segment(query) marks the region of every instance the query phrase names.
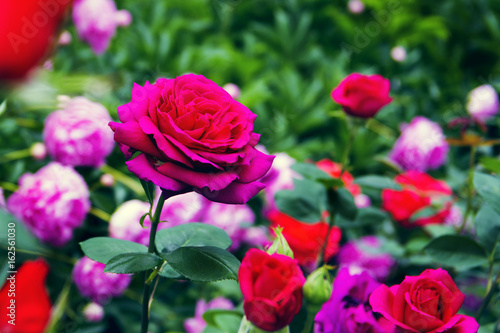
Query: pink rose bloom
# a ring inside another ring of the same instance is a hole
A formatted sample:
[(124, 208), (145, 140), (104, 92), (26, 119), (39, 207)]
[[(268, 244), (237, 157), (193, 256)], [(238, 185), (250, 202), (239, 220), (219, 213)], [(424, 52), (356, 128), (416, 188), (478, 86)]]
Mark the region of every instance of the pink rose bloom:
[(351, 116), (363, 118), (372, 118), (381, 109), (393, 100), (389, 95), (390, 89), (390, 81), (379, 75), (364, 75), (357, 73), (353, 73), (344, 78), (337, 87), (333, 89), (331, 96), (334, 101), (342, 106), (345, 113)]
[(89, 44), (95, 54), (101, 54), (105, 52), (118, 26), (127, 26), (131, 23), (132, 18), (129, 12), (125, 10), (118, 11), (113, 0), (75, 0), (73, 8), (73, 20), (80, 38)]
[(395, 262), (395, 261), (389, 254), (380, 252), (381, 242), (376, 236), (367, 236), (355, 241), (351, 241), (342, 246), (338, 255), (338, 261), (341, 267), (348, 267), (351, 272), (360, 271), (358, 272), (366, 271), (374, 278), (380, 281), (385, 280), (389, 274)]
[(403, 127), (402, 133), (394, 145), (389, 157), (396, 163), (405, 170), (414, 170), (424, 172), (430, 169), (436, 169), (446, 162), (449, 146), (445, 139), (443, 132), (439, 125), (422, 116), (418, 116), (413, 119), (410, 124)]
[(216, 309), (233, 310), (234, 306), (231, 301), (222, 297), (218, 297), (207, 303), (203, 298), (197, 301), (195, 312), (195, 317), (186, 319), (184, 322), (184, 326), (187, 333), (202, 333), (207, 325), (202, 316), (207, 310)]
[(87, 257), (82, 257), (74, 266), (72, 274), (73, 280), (82, 296), (89, 298), (94, 302), (100, 304), (105, 304), (110, 298), (121, 296), (131, 282), (131, 275), (110, 273), (104, 273), (105, 264), (94, 261)]
[[(109, 233), (111, 237), (136, 242), (147, 246), (149, 244), (150, 224), (150, 218), (146, 217), (143, 225), (149, 228), (142, 228), (140, 222), (141, 216), (149, 211), (150, 204), (139, 200), (131, 200), (124, 203), (115, 211), (111, 217), (109, 225)], [(203, 197), (195, 193), (188, 193), (171, 198), (165, 202), (160, 218), (161, 221), (168, 221), (159, 224), (158, 228), (159, 230), (191, 222), (198, 222), (200, 221), (207, 202)]]
[(466, 107), (468, 112), (473, 118), (475, 120), (480, 123), (483, 123), (493, 117), (498, 113), (499, 109), (499, 102), (498, 95), (494, 88), (490, 85), (483, 85), (474, 89), (469, 93), (467, 105)]
[(55, 246), (63, 246), (73, 237), (73, 229), (82, 225), (84, 219), (90, 208), (89, 191), (84, 179), (72, 168), (53, 161), (33, 174), (27, 173), (20, 177), (18, 190), (9, 197), (7, 205), (10, 212), (16, 217), (25, 223), (30, 230), (41, 240)]
[(389, 287), (382, 285), (375, 289), (369, 299), (370, 304), (375, 312), (379, 312), (384, 317), (398, 327), (401, 331), (411, 333), (474, 333), (478, 331), (479, 326), (475, 319), (468, 316), (457, 314), (464, 301), (464, 295), (458, 288), (448, 273), (442, 269), (427, 269), (418, 276), (406, 276), (402, 284)]
[(76, 97), (66, 101), (64, 108), (51, 113), (46, 120), (43, 135), (45, 144), (50, 155), (57, 161), (63, 164), (75, 166), (89, 166), (98, 167), (105, 163), (105, 159), (111, 152), (114, 146), (113, 135), (107, 126), (107, 124), (111, 119), (106, 108), (100, 104), (92, 102), (84, 97)]
[(205, 208), (205, 214), (203, 218), (203, 222), (220, 228), (224, 230), (232, 240), (232, 244), (229, 250), (236, 250), (241, 244), (245, 237), (245, 227), (247, 227), (254, 224), (255, 220), (255, 216), (252, 210), (246, 205), (231, 205), (220, 203), (209, 203), (207, 208)]
[[(254, 148), (261, 136), (253, 132), (255, 116), (248, 108), (236, 101), (223, 89), (213, 82), (200, 75), (187, 74), (173, 79), (159, 79), (154, 85), (147, 82), (143, 88), (135, 83), (132, 93), (131, 102), (119, 107), (118, 112), (121, 123), (111, 122), (110, 125), (115, 134), (115, 138), (128, 160), (126, 163), (129, 170), (141, 179), (158, 185), (162, 190), (165, 198), (187, 192), (196, 191), (212, 201), (236, 204), (244, 204), (266, 186), (256, 180), (263, 177), (271, 166), (273, 157), (262, 153)], [(137, 151), (141, 152), (132, 159), (133, 154)]]

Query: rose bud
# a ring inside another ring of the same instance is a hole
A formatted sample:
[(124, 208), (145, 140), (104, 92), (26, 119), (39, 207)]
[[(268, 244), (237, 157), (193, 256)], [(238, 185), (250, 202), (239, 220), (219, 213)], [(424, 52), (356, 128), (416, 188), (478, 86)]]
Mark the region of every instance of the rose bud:
[(432, 332), (461, 332), (474, 333), (478, 331), (479, 326), (475, 319), (468, 316), (457, 314), (464, 300), (464, 295), (460, 291), (448, 273), (442, 269), (427, 269), (418, 276), (406, 276), (403, 282), (399, 285), (395, 285), (390, 288), (382, 285), (375, 289), (370, 297), (369, 302), (373, 309), (395, 325), (403, 332), (419, 332), (423, 333)]
[(389, 97), (390, 85), (390, 81), (379, 75), (365, 75), (354, 73), (348, 76), (332, 91), (331, 96), (334, 101), (341, 105), (346, 113), (352, 116), (362, 118), (372, 118), (382, 108), (391, 102), (393, 98)]
[(74, 266), (72, 274), (73, 280), (82, 296), (89, 298), (96, 303), (103, 304), (113, 297), (121, 296), (131, 282), (131, 276), (124, 274), (107, 273), (104, 272), (105, 264), (94, 261), (87, 257), (82, 257)]
[(40, 258), (33, 261), (27, 261), (22, 264), (15, 275), (8, 275), (3, 286), (0, 291), (0, 306), (2, 315), (0, 317), (0, 332), (5, 333), (29, 333), (44, 332), (51, 316), (52, 306), (48, 291), (46, 285), (46, 279), (49, 271), (49, 267), (45, 260)]
[(287, 241), (283, 235), (282, 232), (283, 229), (281, 227), (271, 228), (276, 236), (275, 240), (267, 250), (268, 255), (269, 254), (273, 254), (275, 253), (287, 256), (293, 259), (294, 257), (293, 252), (290, 247)]
[(111, 40), (115, 33), (118, 26), (128, 26), (131, 22), (132, 18), (129, 12), (124, 10), (118, 12), (114, 0), (76, 0), (73, 9), (73, 18), (79, 37), (90, 45), (94, 53), (99, 55), (105, 52), (108, 47)]
[(37, 238), (54, 246), (63, 246), (73, 237), (73, 229), (81, 226), (90, 208), (89, 191), (84, 179), (71, 167), (64, 166), (56, 162), (52, 162), (33, 174), (24, 174), (19, 180), (19, 189), (9, 197), (7, 204), (9, 211), (26, 225)]
[(98, 103), (93, 102), (84, 97), (76, 97), (72, 99), (64, 102), (64, 108), (51, 113), (46, 120), (43, 135), (49, 154), (57, 161), (63, 164), (75, 166), (87, 166), (98, 167), (105, 163), (106, 157), (110, 154), (114, 147), (113, 134), (106, 125), (111, 119), (110, 115), (105, 107)]
[(102, 320), (104, 316), (104, 310), (102, 306), (101, 305), (94, 302), (91, 302), (84, 307), (83, 312), (84, 316), (88, 322), (98, 322)]
[(254, 325), (262, 330), (271, 331), (277, 331), (289, 325), (302, 306), (302, 287), (305, 281), (304, 276), (298, 265), (297, 261), (284, 255), (276, 254), (270, 255), (261, 250), (255, 249), (250, 249), (246, 254), (242, 261), (239, 271), (239, 278), (240, 286), (244, 299), (244, 310), (246, 318)]
[(480, 123), (484, 123), (493, 117), (498, 113), (499, 109), (499, 101), (497, 93), (494, 88), (490, 85), (483, 85), (474, 89), (469, 93), (468, 97), (468, 101), (466, 107), (468, 112), (472, 117), (476, 121)]
[(446, 162), (449, 146), (441, 128), (438, 124), (422, 116), (418, 116), (413, 119), (410, 124), (403, 127), (402, 133), (395, 143), (389, 157), (393, 161), (404, 170), (415, 170), (425, 172), (430, 169), (435, 169), (441, 166)]
[(67, 9), (70, 5), (72, 1), (64, 0), (44, 1), (34, 0), (26, 0), (22, 1), (0, 1), (0, 51), (0, 81), (9, 81), (22, 79), (26, 77), (32, 69), (38, 65), (42, 64), (49, 54), (52, 46), (56, 44), (57, 31)]
[(265, 175), (271, 166), (274, 157), (260, 152), (255, 148), (261, 136), (253, 132), (256, 115), (243, 105), (235, 100), (223, 89), (213, 82), (200, 75), (187, 74), (171, 79), (160, 79), (154, 84), (146, 83), (144, 87), (135, 84), (132, 93), (131, 102), (119, 107), (118, 112), (121, 123), (111, 122), (110, 126), (114, 132), (114, 136), (127, 160), (126, 164), (128, 169), (142, 180), (151, 182), (161, 187), (164, 199), (184, 193), (194, 191), (215, 202), (238, 204), (246, 203), (266, 186), (258, 181)]
[(332, 291), (332, 286), (333, 280), (329, 272), (330, 267), (326, 266), (321, 266), (310, 274), (307, 278), (305, 283), (303, 287), (303, 291), (305, 300), (312, 305), (321, 305), (330, 299)]

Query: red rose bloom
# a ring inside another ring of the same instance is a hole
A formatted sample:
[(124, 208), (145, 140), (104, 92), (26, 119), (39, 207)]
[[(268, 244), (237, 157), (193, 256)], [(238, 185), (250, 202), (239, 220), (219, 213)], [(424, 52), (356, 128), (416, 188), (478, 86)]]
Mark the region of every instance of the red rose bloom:
[(250, 249), (246, 254), (242, 261), (239, 271), (239, 278), (240, 286), (244, 299), (244, 311), (247, 319), (259, 328), (268, 331), (276, 331), (290, 324), (296, 314), (299, 312), (302, 305), (302, 287), (305, 282), (305, 278), (296, 261), (284, 255), (276, 254), (270, 255), (261, 250), (255, 249)]
[(393, 99), (389, 97), (390, 85), (390, 81), (379, 75), (365, 75), (354, 73), (348, 76), (332, 91), (331, 96), (334, 101), (341, 105), (346, 113), (352, 116), (363, 118), (369, 118), (374, 116), (381, 108), (390, 103)]
[(71, 0), (26, 0), (22, 1), (0, 1), (0, 51), (0, 81), (20, 79), (26, 76), (29, 71), (42, 62), (50, 50), (51, 46), (55, 44), (57, 30), (63, 18), (66, 8), (71, 4)]
[(411, 333), (474, 333), (478, 331), (479, 326), (475, 319), (471, 317), (457, 314), (464, 300), (464, 296), (457, 287), (447, 272), (442, 269), (428, 269), (418, 276), (406, 276), (405, 280), (399, 285), (395, 285), (390, 288), (384, 285), (379, 286), (372, 294), (369, 299), (370, 304), (374, 312), (378, 312), (388, 320), (400, 328), (400, 332)]
[[(315, 265), (319, 255), (323, 248), (328, 232), (328, 225), (326, 222), (310, 223), (301, 222), (285, 214), (278, 211), (272, 211), (268, 217), (271, 222), (271, 227), (283, 227), (282, 233), (288, 243), (300, 265), (306, 267), (310, 267)], [(338, 227), (334, 226), (330, 232), (326, 249), (325, 261), (327, 261), (337, 253), (339, 249), (339, 242), (341, 238), (341, 231)]]
[[(121, 123), (110, 122), (116, 141), (129, 161), (126, 162), (128, 169), (141, 179), (152, 182), (162, 188), (164, 197), (195, 191), (201, 194), (210, 200), (224, 203), (243, 204), (266, 186), (257, 181), (265, 175), (271, 166), (274, 157), (258, 151), (255, 147), (259, 140), (260, 135), (253, 132), (256, 115), (243, 105), (235, 100), (223, 89), (213, 82), (200, 75), (187, 74), (173, 79), (160, 79), (154, 84), (146, 83), (144, 87), (135, 84), (132, 93), (131, 102), (118, 108), (118, 113)], [(141, 152), (132, 159), (134, 152)]]
[[(443, 223), (450, 212), (452, 205), (450, 198), (452, 190), (445, 182), (437, 180), (424, 173), (417, 171), (409, 171), (396, 177), (394, 181), (402, 186), (402, 190), (385, 189), (382, 191), (383, 209), (389, 212), (393, 217), (397, 221), (405, 227), (420, 226)], [(432, 215), (413, 218), (413, 216), (423, 209), (430, 208), (432, 204), (440, 204), (443, 208), (437, 211)]]
[[(11, 279), (12, 275), (9, 275), (4, 285), (0, 291), (0, 332), (5, 333), (38, 333), (43, 332), (50, 318), (51, 310), (51, 302), (46, 289), (45, 284), (46, 277), (48, 273), (48, 265), (43, 259), (36, 259), (38, 260), (25, 262), (18, 270), (17, 274)], [(10, 311), (8, 307), (15, 303), (15, 326), (8, 322), (14, 318), (9, 317)], [(11, 280), (15, 290), (15, 295), (12, 295)]]

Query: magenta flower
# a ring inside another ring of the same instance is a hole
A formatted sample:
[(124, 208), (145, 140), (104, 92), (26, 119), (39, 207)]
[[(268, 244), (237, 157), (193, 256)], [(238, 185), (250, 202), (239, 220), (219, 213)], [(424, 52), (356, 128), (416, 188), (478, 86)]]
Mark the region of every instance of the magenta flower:
[(233, 310), (234, 306), (231, 301), (222, 297), (218, 297), (207, 303), (203, 298), (197, 301), (195, 312), (195, 317), (186, 319), (184, 322), (184, 326), (187, 333), (202, 333), (207, 325), (202, 316), (207, 310), (216, 309)]
[(75, 0), (73, 8), (73, 18), (78, 34), (82, 40), (89, 43), (94, 53), (99, 55), (105, 52), (118, 26), (128, 26), (132, 20), (131, 14), (125, 10), (117, 10), (116, 6), (113, 0)]
[(351, 333), (355, 332), (372, 333), (395, 333), (394, 325), (385, 319), (380, 317), (373, 312), (368, 302), (370, 294), (381, 284), (373, 279), (370, 275), (365, 272), (358, 275), (351, 275), (348, 269), (345, 268), (340, 270), (335, 280), (332, 294), (330, 300), (323, 304), (322, 308), (316, 315), (315, 320), (314, 333)]
[(30, 230), (41, 240), (55, 246), (61, 246), (67, 243), (72, 237), (74, 229), (82, 224), (86, 215), (90, 209), (89, 193), (87, 185), (84, 180), (73, 168), (62, 165), (56, 162), (51, 162), (34, 174), (24, 174), (19, 180), (19, 189), (9, 197), (7, 206), (9, 211), (16, 217), (25, 223)]
[(220, 228), (224, 230), (232, 240), (232, 244), (229, 250), (236, 250), (244, 240), (246, 235), (246, 228), (255, 223), (255, 216), (252, 210), (246, 205), (231, 205), (219, 203), (209, 203), (203, 218), (203, 222)]
[(131, 276), (126, 274), (104, 273), (105, 264), (94, 261), (87, 257), (82, 257), (74, 266), (72, 274), (73, 280), (82, 296), (86, 297), (99, 304), (103, 304), (111, 298), (121, 296), (131, 282)]
[[(255, 116), (248, 108), (236, 101), (223, 89), (213, 82), (200, 75), (187, 74), (173, 79), (159, 79), (154, 85), (147, 82), (144, 87), (134, 85), (130, 102), (118, 108), (118, 113), (121, 123), (110, 122), (110, 126), (115, 133), (114, 139), (118, 142), (128, 161), (126, 163), (129, 170), (141, 179), (152, 182), (162, 188), (164, 198), (192, 191), (198, 192), (211, 201), (236, 204), (245, 203), (266, 186), (256, 180), (264, 176), (271, 166), (273, 157), (262, 153), (254, 148), (261, 136), (253, 132)], [(133, 158), (134, 152), (141, 152)]]
[(499, 102), (498, 95), (494, 88), (490, 85), (483, 85), (474, 89), (469, 93), (467, 106), (466, 107), (468, 112), (473, 118), (475, 120), (480, 123), (483, 123), (493, 117), (498, 113), (499, 109)]
[(104, 164), (106, 157), (112, 152), (114, 145), (113, 136), (107, 125), (111, 118), (105, 107), (100, 104), (91, 101), (83, 97), (76, 97), (65, 101), (64, 108), (51, 113), (46, 120), (43, 135), (45, 144), (49, 153), (53, 159), (65, 165), (80, 166), (89, 166), (98, 167)]
[(381, 242), (376, 236), (367, 236), (357, 240), (346, 243), (340, 250), (338, 256), (338, 261), (341, 267), (347, 267), (351, 272), (360, 271), (360, 272), (365, 271), (377, 280), (382, 281), (386, 279), (396, 261), (387, 253), (380, 252)]
[(396, 142), (390, 154), (390, 158), (402, 168), (405, 170), (413, 170), (425, 172), (430, 169), (436, 169), (445, 163), (449, 147), (442, 130), (438, 124), (424, 117), (418, 116), (413, 119), (410, 124), (404, 126), (401, 135)]
[(5, 199), (3, 191), (3, 188), (0, 188), (0, 210), (7, 211), (7, 208)]

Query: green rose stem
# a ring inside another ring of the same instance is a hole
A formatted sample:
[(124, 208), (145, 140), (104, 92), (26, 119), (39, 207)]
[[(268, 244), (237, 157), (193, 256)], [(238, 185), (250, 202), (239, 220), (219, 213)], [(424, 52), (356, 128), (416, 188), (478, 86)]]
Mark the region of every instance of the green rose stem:
[[(151, 282), (149, 278), (150, 274), (154, 274), (154, 270), (151, 272), (145, 271), (145, 280), (143, 293), (142, 304), (141, 333), (147, 333), (149, 321), (149, 311)], [(151, 224), (150, 235), (149, 240), (148, 253), (153, 253), (155, 248), (155, 239), (162, 209), (164, 204), (165, 200), (161, 194), (156, 208), (154, 215), (151, 220)]]
[(0, 156), (0, 163), (4, 163), (9, 162), (20, 159), (26, 158), (31, 156), (31, 148), (27, 148), (22, 150), (14, 151), (10, 152)]
[(490, 302), (494, 295), (496, 291), (500, 278), (500, 268), (494, 279), (492, 275), (493, 271), (493, 266), (491, 266), (490, 272), (490, 276), (487, 287), (487, 292), (485, 298), (478, 311), (475, 317), (475, 318), (479, 323), (479, 321)]
[(462, 223), (459, 229), (459, 234), (463, 231), (466, 225), (467, 219), (472, 210), (472, 201), (474, 193), (474, 187), (473, 182), (475, 165), (475, 161), (477, 149), (477, 146), (473, 145), (471, 148), (469, 166), (469, 170), (468, 177), (466, 185), (467, 185), (467, 202), (466, 209), (464, 214)]

